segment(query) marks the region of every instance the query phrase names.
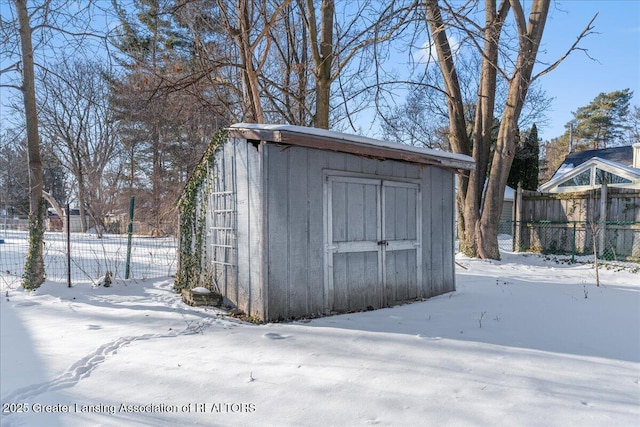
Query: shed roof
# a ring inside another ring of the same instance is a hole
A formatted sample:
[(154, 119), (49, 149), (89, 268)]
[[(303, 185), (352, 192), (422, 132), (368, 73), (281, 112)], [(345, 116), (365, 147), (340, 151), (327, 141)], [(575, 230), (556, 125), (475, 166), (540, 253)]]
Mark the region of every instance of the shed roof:
[(230, 135), (252, 140), (258, 140), (278, 144), (299, 146), (341, 152), (374, 158), (395, 160), (421, 164), (438, 166), (443, 168), (461, 170), (473, 170), (475, 166), (474, 160), (469, 156), (437, 150), (394, 143), (361, 136), (314, 128), (289, 125), (239, 123), (232, 125), (229, 129)]

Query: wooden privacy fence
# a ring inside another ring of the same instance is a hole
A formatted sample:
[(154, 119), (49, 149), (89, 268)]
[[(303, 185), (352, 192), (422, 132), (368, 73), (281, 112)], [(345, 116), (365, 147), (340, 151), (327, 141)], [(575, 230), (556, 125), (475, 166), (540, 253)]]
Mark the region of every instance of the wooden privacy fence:
[(514, 206), (514, 233), (513, 246), (515, 251), (533, 251), (554, 254), (571, 254), (573, 260), (577, 256), (597, 254), (599, 258), (628, 261), (640, 261), (640, 191), (636, 190), (609, 188), (605, 187), (578, 193), (543, 193), (518, 189)]

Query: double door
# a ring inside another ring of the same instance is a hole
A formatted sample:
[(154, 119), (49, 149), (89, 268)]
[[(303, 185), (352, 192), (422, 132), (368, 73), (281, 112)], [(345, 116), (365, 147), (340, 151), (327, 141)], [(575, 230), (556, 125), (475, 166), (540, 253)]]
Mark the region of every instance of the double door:
[(420, 190), (419, 183), (348, 176), (327, 176), (325, 199), (326, 206), (325, 239), (325, 285), (326, 305), (329, 310), (340, 312), (376, 308), (419, 297), (421, 286), (421, 211)]

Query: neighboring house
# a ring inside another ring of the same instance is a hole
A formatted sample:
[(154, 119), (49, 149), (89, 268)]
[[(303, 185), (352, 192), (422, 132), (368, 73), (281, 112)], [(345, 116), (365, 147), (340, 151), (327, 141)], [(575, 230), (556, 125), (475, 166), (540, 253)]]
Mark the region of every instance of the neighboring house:
[(509, 222), (514, 220), (514, 203), (516, 190), (506, 185), (504, 194), (503, 203), (500, 219), (501, 222)]
[[(201, 242), (194, 252), (203, 256), (197, 260), (203, 286), (216, 288), (223, 295), (225, 304), (263, 321), (380, 308), (404, 301), (430, 297), (455, 290), (454, 239), (454, 178), (457, 173), (474, 169), (474, 160), (467, 156), (391, 143), (332, 131), (282, 125), (237, 124), (228, 129), (228, 133), (211, 157), (202, 160), (207, 172), (193, 199), (201, 218), (194, 216), (193, 235), (180, 234), (183, 242)], [(181, 256), (179, 269), (189, 265)], [(194, 177), (186, 189), (193, 188)]]
[[(64, 222), (66, 219), (66, 217), (60, 218), (53, 208), (49, 208), (47, 211), (47, 220), (46, 229), (49, 231), (64, 231)], [(79, 209), (70, 209), (70, 232), (82, 232), (82, 224)], [(88, 225), (91, 226), (91, 222), (90, 217), (86, 215)]]
[(640, 189), (640, 142), (629, 146), (575, 152), (569, 153), (550, 181), (539, 187), (539, 191), (553, 193), (578, 192), (600, 187), (604, 179), (609, 187), (635, 189)]

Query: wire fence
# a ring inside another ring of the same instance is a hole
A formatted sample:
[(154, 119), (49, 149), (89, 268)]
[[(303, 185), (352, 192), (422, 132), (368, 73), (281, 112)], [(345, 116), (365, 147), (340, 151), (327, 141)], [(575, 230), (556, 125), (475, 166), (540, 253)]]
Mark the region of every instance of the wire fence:
[[(640, 222), (614, 222), (596, 223), (576, 221), (562, 222), (543, 221), (529, 222), (501, 221), (499, 227), (498, 240), (501, 251), (518, 252), (533, 252), (557, 256), (572, 262), (592, 263), (596, 258), (603, 261), (640, 262)], [(126, 269), (128, 236), (124, 234), (104, 234), (101, 238), (94, 234), (70, 233), (71, 245), (67, 246), (66, 235), (59, 232), (46, 232), (44, 240), (44, 260), (47, 281), (66, 282), (70, 273), (72, 283), (87, 282), (96, 284), (108, 272), (112, 272), (112, 278), (124, 279)], [(132, 236), (129, 270), (131, 279), (141, 279), (174, 275), (177, 269), (177, 237), (158, 238), (142, 236)], [(18, 285), (21, 281), (28, 247), (28, 230), (0, 230), (0, 284)]]
[(577, 221), (556, 222), (550, 221), (531, 221), (527, 222), (501, 221), (499, 228), (499, 244), (501, 250), (517, 252), (534, 252), (560, 256), (568, 259), (572, 262), (594, 262), (596, 258), (603, 261), (640, 262), (640, 222), (625, 222), (613, 221), (599, 222)]
[[(46, 232), (44, 238), (44, 261), (47, 280), (58, 282), (67, 282), (69, 272), (72, 283), (81, 282), (88, 282), (96, 284), (109, 271), (113, 278), (125, 279), (128, 247), (128, 236), (124, 234), (103, 234), (101, 238), (94, 234), (78, 233), (70, 233), (70, 245), (67, 247), (67, 236), (60, 232)], [(143, 236), (132, 236), (129, 267), (129, 279), (144, 279), (152, 277), (170, 276), (175, 274), (177, 267), (177, 238), (173, 237), (156, 238)], [(21, 283), (28, 246), (29, 236), (27, 231), (15, 230), (5, 230), (0, 233), (0, 283), (14, 285)]]

